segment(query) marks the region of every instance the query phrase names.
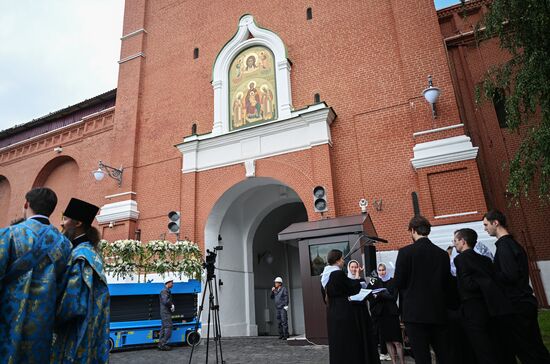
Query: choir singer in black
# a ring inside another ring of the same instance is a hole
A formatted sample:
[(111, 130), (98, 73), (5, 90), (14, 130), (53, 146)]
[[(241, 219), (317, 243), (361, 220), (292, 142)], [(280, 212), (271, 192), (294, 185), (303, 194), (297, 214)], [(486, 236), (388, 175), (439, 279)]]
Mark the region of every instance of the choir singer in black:
[(488, 257), (478, 254), (474, 249), (477, 242), (477, 234), (473, 229), (465, 228), (454, 232), (454, 245), (459, 253), (454, 259), (457, 275), (457, 284), (461, 302), (460, 309), (460, 316), (462, 325), (479, 363), (488, 364), (515, 364), (515, 359), (507, 351), (505, 347), (499, 348), (499, 343), (503, 341), (500, 335), (499, 328), (503, 328), (504, 323), (509, 320), (512, 310), (511, 304), (496, 281), (494, 268), (492, 262)]
[(359, 269), (353, 279), (348, 278), (342, 270), (344, 263), (343, 255), (341, 251), (337, 250), (330, 250), (327, 256), (327, 260), (329, 265), (325, 267), (321, 277), (321, 281), (322, 287), (321, 291), (327, 307), (327, 320), (330, 364), (372, 364), (372, 355), (369, 355), (369, 348), (364, 346), (366, 341), (364, 335), (367, 331), (364, 326), (366, 322), (357, 320), (349, 297), (358, 294), (361, 289)]

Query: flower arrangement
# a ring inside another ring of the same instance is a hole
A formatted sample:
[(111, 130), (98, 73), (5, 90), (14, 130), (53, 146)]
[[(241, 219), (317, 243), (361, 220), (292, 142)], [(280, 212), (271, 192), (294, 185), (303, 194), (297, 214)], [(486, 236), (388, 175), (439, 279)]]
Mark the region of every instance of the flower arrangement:
[(181, 276), (186, 276), (193, 279), (200, 279), (202, 272), (202, 253), (197, 245), (189, 240), (172, 242), (164, 240), (153, 240), (145, 243), (135, 240), (128, 239), (126, 240), (117, 240), (113, 242), (102, 240), (100, 244), (100, 248), (104, 258), (106, 270), (115, 276), (123, 278), (131, 276), (137, 275), (139, 283), (142, 275), (145, 282), (148, 274), (155, 273), (163, 275), (169, 272)]

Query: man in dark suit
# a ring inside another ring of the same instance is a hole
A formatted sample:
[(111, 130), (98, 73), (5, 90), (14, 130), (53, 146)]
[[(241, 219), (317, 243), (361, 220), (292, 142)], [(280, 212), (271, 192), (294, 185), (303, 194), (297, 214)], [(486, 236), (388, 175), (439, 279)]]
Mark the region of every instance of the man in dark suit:
[(497, 210), (491, 210), (484, 215), (483, 224), (488, 234), (497, 238), (496, 244), (496, 252), (494, 262), (497, 281), (503, 286), (504, 292), (512, 304), (513, 310), (512, 322), (510, 334), (513, 349), (523, 364), (550, 364), (550, 356), (542, 340), (537, 318), (538, 313), (537, 309), (538, 303), (529, 284), (528, 258), (524, 249), (508, 232), (505, 214)]
[(431, 364), (430, 344), (434, 351), (439, 364), (445, 364), (450, 363), (447, 318), (447, 295), (451, 286), (450, 263), (448, 254), (442, 249), (433, 244), (428, 238), (432, 226), (427, 219), (421, 216), (416, 216), (410, 220), (408, 229), (414, 243), (400, 249), (397, 256), (394, 283), (402, 299), (402, 316), (413, 353), (417, 364)]
[(479, 363), (488, 364), (515, 364), (515, 359), (504, 348), (499, 348), (500, 336), (498, 331), (509, 319), (513, 309), (502, 289), (495, 280), (495, 274), (492, 262), (489, 258), (481, 255), (474, 251), (478, 235), (474, 230), (466, 228), (455, 231), (454, 236), (454, 245), (460, 254), (454, 258), (457, 273), (458, 289), (461, 303), (460, 310), (461, 322)]

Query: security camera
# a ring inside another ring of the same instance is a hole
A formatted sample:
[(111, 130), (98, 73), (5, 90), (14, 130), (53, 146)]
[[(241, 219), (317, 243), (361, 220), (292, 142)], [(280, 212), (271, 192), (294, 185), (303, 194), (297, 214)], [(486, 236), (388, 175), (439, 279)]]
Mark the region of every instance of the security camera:
[(367, 211), (368, 201), (365, 199), (363, 198), (359, 200), (359, 206), (361, 210), (362, 213), (366, 213)]
[(108, 227), (112, 229), (114, 226), (114, 222), (111, 221), (108, 226)]
[(56, 147), (52, 150), (57, 153), (61, 153), (63, 150), (64, 149), (60, 146)]

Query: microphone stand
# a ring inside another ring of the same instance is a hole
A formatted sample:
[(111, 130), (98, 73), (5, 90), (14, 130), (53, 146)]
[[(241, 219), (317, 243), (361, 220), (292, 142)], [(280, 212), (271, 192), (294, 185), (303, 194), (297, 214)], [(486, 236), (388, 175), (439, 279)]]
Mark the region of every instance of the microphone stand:
[(350, 251), (344, 258), (344, 260), (346, 259), (354, 253), (370, 243), (375, 244), (378, 242), (388, 243), (388, 241), (384, 239), (376, 237), (371, 237), (364, 235), (360, 235), (356, 242), (355, 242), (353, 246), (361, 239), (365, 237), (366, 241), (362, 243), (356, 248), (355, 249)]

